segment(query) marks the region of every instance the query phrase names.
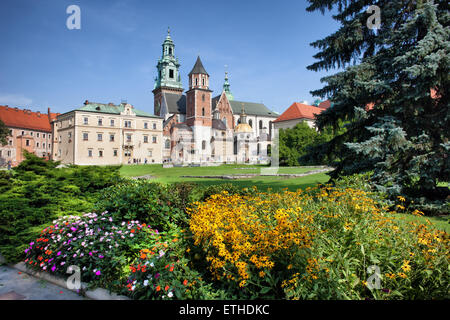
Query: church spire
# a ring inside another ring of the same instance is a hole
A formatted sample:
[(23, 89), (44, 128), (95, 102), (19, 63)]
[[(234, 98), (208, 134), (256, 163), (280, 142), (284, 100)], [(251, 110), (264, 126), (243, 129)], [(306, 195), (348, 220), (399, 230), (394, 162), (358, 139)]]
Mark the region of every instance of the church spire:
[(162, 45), (162, 56), (159, 60), (157, 65), (158, 73), (155, 83), (155, 89), (162, 87), (166, 87), (171, 88), (178, 89), (182, 90), (182, 86), (181, 79), (179, 71), (180, 65), (175, 55), (175, 45), (170, 35), (170, 26), (167, 30), (167, 35)]
[(228, 73), (229, 72), (225, 71), (225, 80), (223, 86), (223, 92), (224, 90), (226, 95), (228, 99), (229, 100), (233, 100), (234, 98), (230, 90), (230, 85), (228, 79)]

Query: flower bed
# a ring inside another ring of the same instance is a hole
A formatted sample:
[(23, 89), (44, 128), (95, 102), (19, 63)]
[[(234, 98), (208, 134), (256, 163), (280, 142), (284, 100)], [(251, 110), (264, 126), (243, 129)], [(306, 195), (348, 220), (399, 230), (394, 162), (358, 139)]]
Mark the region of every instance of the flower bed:
[[(223, 194), (213, 196), (207, 201), (195, 204), (191, 211), (190, 227), (196, 244), (202, 249), (209, 264), (209, 268), (217, 281), (226, 284), (227, 290), (243, 298), (339, 299), (424, 299), (448, 297), (449, 281), (448, 261), (449, 255), (449, 237), (445, 232), (433, 229), (428, 226), (398, 221), (365, 192), (353, 189), (337, 189), (328, 187), (320, 189), (310, 189), (306, 192), (262, 193), (247, 196)], [(368, 284), (372, 284), (374, 270), (379, 270), (378, 278), (380, 287), (369, 289)]]

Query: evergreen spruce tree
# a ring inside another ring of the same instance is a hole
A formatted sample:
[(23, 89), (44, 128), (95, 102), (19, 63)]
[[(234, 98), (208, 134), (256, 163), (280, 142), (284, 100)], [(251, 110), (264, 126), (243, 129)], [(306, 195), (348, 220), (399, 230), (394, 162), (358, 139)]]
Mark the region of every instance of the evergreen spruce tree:
[[(317, 121), (319, 129), (345, 121), (348, 130), (313, 151), (316, 156), (334, 153), (341, 160), (333, 173), (333, 177), (360, 172), (373, 171), (372, 182), (377, 188), (393, 197), (405, 196), (423, 209), (443, 211), (448, 210), (448, 188), (439, 188), (437, 183), (450, 180), (449, 136), (450, 42), (450, 18), (448, 1), (417, 0), (413, 1), (401, 0), (309, 0), (308, 11), (320, 10), (323, 14), (327, 10), (336, 12), (333, 18), (341, 23), (339, 30), (323, 39), (310, 44), (320, 51), (314, 56), (318, 61), (308, 67), (311, 71), (339, 69), (337, 73), (322, 79), (325, 84), (324, 88), (310, 92), (316, 96), (329, 97), (335, 105), (319, 115)], [(366, 25), (372, 14), (365, 11), (372, 5), (379, 6), (381, 15), (381, 25), (379, 29), (371, 29)]]

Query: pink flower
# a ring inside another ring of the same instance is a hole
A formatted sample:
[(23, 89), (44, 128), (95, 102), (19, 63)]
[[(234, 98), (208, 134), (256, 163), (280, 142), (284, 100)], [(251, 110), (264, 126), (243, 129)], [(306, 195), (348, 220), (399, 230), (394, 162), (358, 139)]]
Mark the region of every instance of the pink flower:
[(95, 274), (98, 276), (102, 275), (101, 274), (100, 270), (98, 270)]
[(54, 264), (52, 268), (51, 269), (53, 273), (56, 269), (56, 267)]

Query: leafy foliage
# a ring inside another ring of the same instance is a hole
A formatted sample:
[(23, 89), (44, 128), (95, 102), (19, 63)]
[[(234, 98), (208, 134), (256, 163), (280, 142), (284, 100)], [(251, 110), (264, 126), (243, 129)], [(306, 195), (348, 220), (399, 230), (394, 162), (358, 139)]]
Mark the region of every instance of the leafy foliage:
[[(438, 182), (450, 180), (450, 166), (448, 132), (450, 117), (449, 101), (450, 75), (449, 43), (450, 29), (450, 15), (447, 1), (420, 1), (410, 2), (399, 0), (357, 1), (329, 0), (309, 0), (309, 11), (338, 10), (334, 17), (341, 25), (340, 29), (323, 39), (313, 42), (312, 46), (320, 50), (314, 57), (319, 60), (307, 68), (315, 71), (342, 68), (340, 72), (322, 79), (327, 84), (321, 89), (313, 91), (313, 95), (330, 97), (335, 105), (317, 116), (317, 123), (320, 129), (330, 125), (336, 127), (340, 120), (348, 122), (346, 131), (316, 149), (317, 154), (335, 154), (341, 159), (333, 176), (345, 175), (373, 170), (372, 183), (393, 198), (404, 195), (410, 201), (430, 212), (448, 212), (448, 188), (438, 188)], [(369, 5), (378, 5), (381, 10), (381, 29), (374, 31), (365, 26), (370, 14), (365, 11)]]
[(0, 242), (0, 251), (5, 258), (11, 262), (17, 261), (23, 256), (24, 244), (34, 239), (40, 230), (40, 226), (46, 224), (61, 215), (77, 215), (91, 210), (97, 198), (99, 190), (107, 186), (115, 184), (119, 180), (118, 167), (73, 167), (56, 169), (58, 163), (44, 160), (29, 153), (25, 153), (26, 159), (18, 167), (14, 168), (12, 173), (2, 173), (0, 181)]

